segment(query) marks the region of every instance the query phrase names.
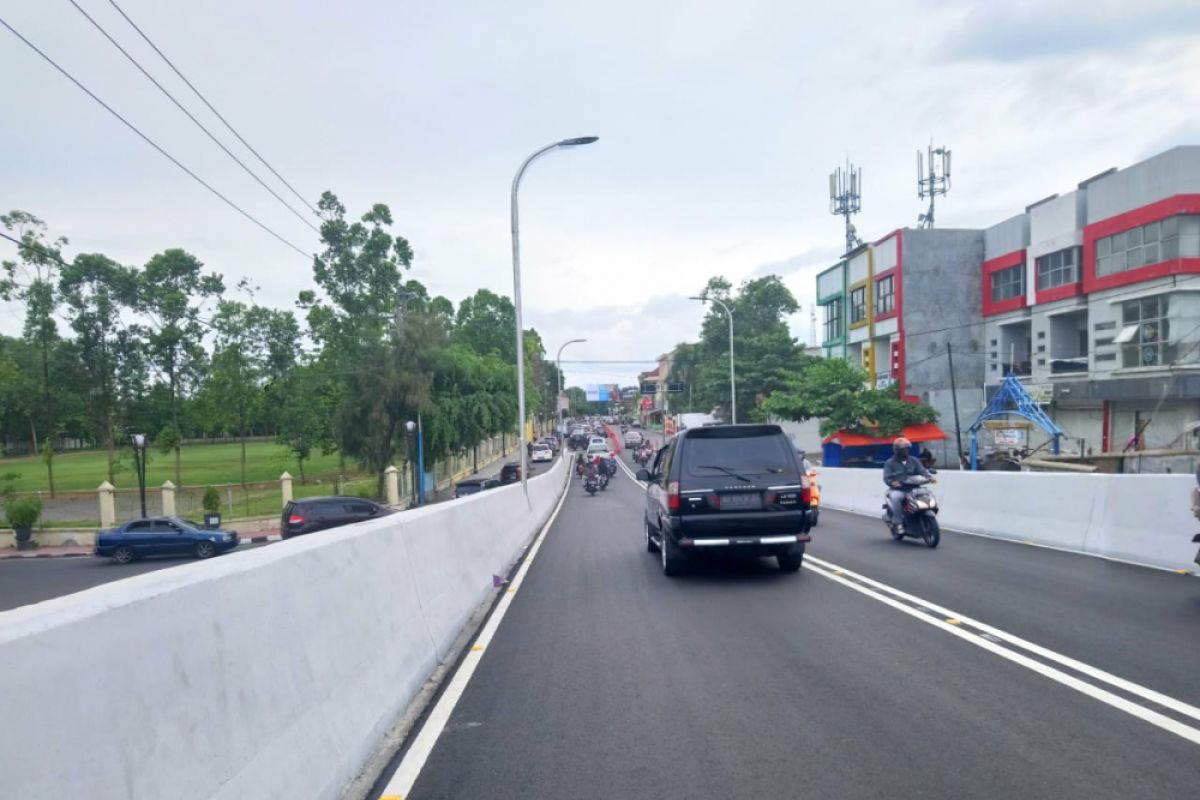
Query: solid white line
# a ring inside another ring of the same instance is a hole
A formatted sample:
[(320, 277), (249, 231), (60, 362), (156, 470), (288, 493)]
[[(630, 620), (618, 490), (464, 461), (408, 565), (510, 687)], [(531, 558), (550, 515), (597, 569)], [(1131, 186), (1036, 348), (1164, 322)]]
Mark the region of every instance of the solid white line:
[[(814, 566), (807, 558), (802, 566), (809, 570), (887, 605), (912, 617), (1101, 702), (1196, 744), (1200, 745), (1200, 729), (1189, 726), (1040, 662), (962, 629), (961, 625), (951, 624), (944, 619), (935, 617), (840, 575), (827, 571), (821, 566)], [(975, 625), (955, 613), (949, 616), (969, 625)], [(928, 603), (927, 608), (945, 613), (938, 607)], [(843, 570), (848, 575), (853, 573)]]
[(807, 559), (830, 570), (838, 570), (871, 586), (905, 600), (919, 604), (930, 610), (947, 617), (959, 619), (962, 623), (992, 635), (1010, 644), (1151, 702), (1180, 714), (1200, 721), (1200, 708), (1132, 682), (999, 629), (855, 572), (809, 555)]
[(429, 715), (384, 791), (380, 797), (407, 797), (413, 787), (480, 661), (520, 587), (547, 534), (561, 510), (572, 484), (569, 476), (556, 508), (541, 530), (523, 562), (472, 646), (467, 652), (448, 685)]

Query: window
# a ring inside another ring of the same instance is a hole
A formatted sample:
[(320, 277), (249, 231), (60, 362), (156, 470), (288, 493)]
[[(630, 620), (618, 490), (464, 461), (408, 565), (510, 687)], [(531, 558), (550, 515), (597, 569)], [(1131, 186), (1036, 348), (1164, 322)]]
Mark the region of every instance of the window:
[(1200, 215), (1181, 215), (1154, 222), (1096, 240), (1096, 276), (1103, 276), (1179, 258), (1200, 258)]
[(839, 299), (824, 305), (825, 312), (824, 331), (824, 341), (832, 341), (838, 339), (843, 336), (842, 301), (840, 297)]
[(1079, 261), (1079, 247), (1070, 247), (1065, 249), (1041, 256), (1036, 259), (1037, 279), (1037, 290), (1043, 290), (1077, 282), (1079, 275), (1077, 268)]
[(863, 286), (852, 290), (850, 294), (851, 316), (850, 323), (855, 324), (866, 320), (866, 287)]
[(1097, 322), (1093, 325), (1093, 329), (1097, 331), (1106, 330), (1115, 330), (1116, 326), (1116, 322), (1114, 321)]
[(149, 521), (138, 521), (129, 523), (125, 529), (125, 533), (136, 533), (140, 534), (153, 532), (153, 523)]
[(1122, 304), (1122, 319), (1124, 327), (1116, 339), (1122, 346), (1122, 366), (1127, 367), (1158, 366), (1170, 363), (1174, 357), (1174, 347), (1171, 342), (1168, 316), (1169, 302), (1168, 294), (1128, 301)]
[(889, 276), (876, 281), (876, 304), (875, 306), (876, 314), (885, 314), (894, 310), (894, 276)]
[(992, 272), (990, 278), (990, 293), (992, 302), (998, 302), (1022, 296), (1025, 292), (1024, 281), (1024, 265), (1020, 264)]

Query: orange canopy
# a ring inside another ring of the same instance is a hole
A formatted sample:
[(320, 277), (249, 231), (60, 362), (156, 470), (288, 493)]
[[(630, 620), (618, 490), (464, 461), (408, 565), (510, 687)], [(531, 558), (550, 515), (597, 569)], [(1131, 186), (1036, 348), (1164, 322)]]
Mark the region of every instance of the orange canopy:
[[(890, 443), (896, 437), (877, 437), (843, 430), (839, 430), (823, 439), (824, 444), (834, 443), (846, 447), (870, 446)], [(904, 437), (913, 442), (921, 442), (943, 440), (947, 438), (945, 433), (935, 423), (923, 423), (904, 427), (899, 435)]]

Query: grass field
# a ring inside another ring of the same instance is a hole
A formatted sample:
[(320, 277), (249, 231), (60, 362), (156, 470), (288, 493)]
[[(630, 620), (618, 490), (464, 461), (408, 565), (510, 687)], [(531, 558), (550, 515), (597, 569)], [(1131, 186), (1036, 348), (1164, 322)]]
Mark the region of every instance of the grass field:
[[(186, 445), (181, 450), (182, 480), (185, 487), (236, 483), (240, 481), (240, 446), (236, 443)], [(106, 453), (93, 450), (57, 454), (54, 459), (55, 489), (61, 491), (92, 491), (106, 478)], [(247, 482), (274, 481), (286, 470), (299, 480), (297, 464), (284, 447), (270, 442), (252, 442), (247, 444)], [(49, 490), (46, 467), (40, 457), (17, 458), (0, 459), (0, 474), (12, 472), (18, 475), (12, 488), (19, 492)], [(173, 453), (164, 454), (153, 449), (148, 452), (147, 487), (157, 487), (167, 480), (175, 481)], [(337, 454), (322, 455), (318, 452), (305, 465), (306, 476), (331, 477), (339, 471)], [(119, 463), (114, 483), (117, 488), (136, 488), (137, 482), (132, 454), (128, 447), (119, 453)], [(347, 464), (347, 477), (360, 471)]]

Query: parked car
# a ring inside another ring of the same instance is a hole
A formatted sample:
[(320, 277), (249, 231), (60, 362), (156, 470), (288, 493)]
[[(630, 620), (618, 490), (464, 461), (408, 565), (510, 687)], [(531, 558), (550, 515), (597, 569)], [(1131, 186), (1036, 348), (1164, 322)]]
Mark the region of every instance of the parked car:
[(456, 499), (478, 493), (501, 485), (500, 481), (496, 479), (468, 479), (456, 483), (454, 493), (455, 500)]
[(554, 457), (553, 451), (549, 445), (543, 444), (535, 444), (532, 449), (530, 456), (531, 462), (545, 462), (552, 461)]
[(110, 558), (118, 563), (125, 564), (147, 556), (178, 556), (191, 555), (203, 560), (238, 547), (239, 535), (234, 531), (206, 529), (199, 524), (175, 517), (154, 517), (130, 521), (98, 533), (93, 551), (94, 556)]
[(502, 467), (499, 478), (501, 485), (505, 485), (521, 481), (521, 468), (519, 462), (508, 462)]
[(286, 538), (342, 526), (395, 513), (391, 508), (363, 498), (340, 496), (327, 496), (290, 501), (284, 508), (281, 517), (281, 536)]
[(799, 571), (811, 527), (811, 487), (791, 442), (778, 425), (732, 425), (691, 428), (681, 432), (657, 453), (651, 470), (639, 470), (638, 479), (647, 483), (644, 525), (647, 551), (660, 553), (664, 574), (674, 577), (686, 569), (688, 557), (699, 551), (748, 556), (774, 556), (783, 572)]
[(625, 433), (623, 440), (624, 446), (628, 448), (632, 448), (640, 446), (643, 441), (643, 436), (641, 432), (637, 430), (630, 430)]

